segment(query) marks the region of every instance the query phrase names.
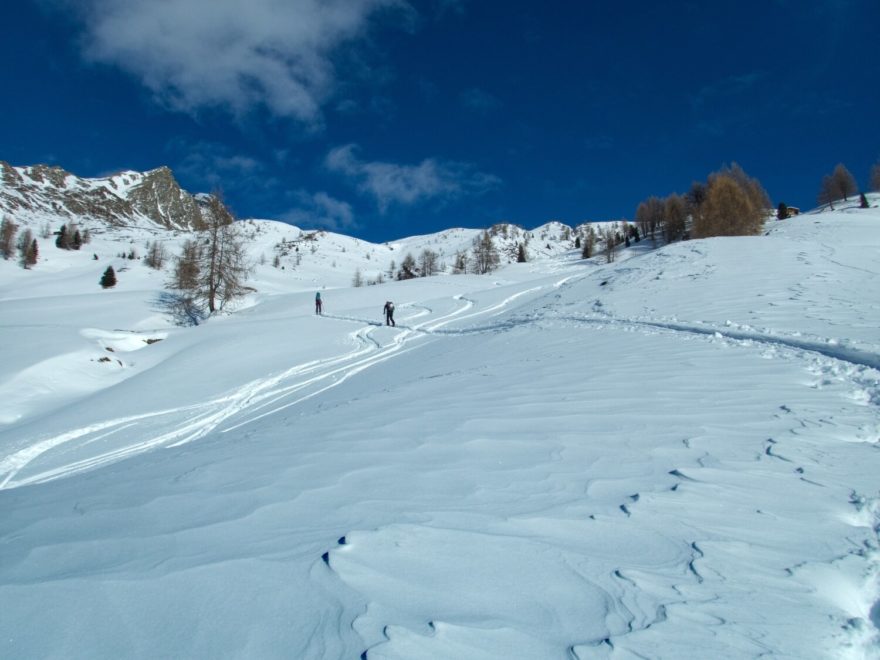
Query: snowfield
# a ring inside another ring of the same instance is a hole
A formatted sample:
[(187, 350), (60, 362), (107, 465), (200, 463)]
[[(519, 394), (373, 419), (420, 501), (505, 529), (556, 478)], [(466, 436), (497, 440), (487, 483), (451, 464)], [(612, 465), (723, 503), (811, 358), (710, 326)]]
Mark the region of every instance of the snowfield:
[[(408, 250), (406, 241), (378, 247), (331, 234), (296, 267), (271, 268), (271, 247), (292, 228), (251, 222), (253, 258), (269, 257), (254, 273), (255, 293), (236, 309), (196, 327), (177, 327), (160, 301), (164, 274), (114, 256), (153, 235), (99, 235), (78, 254), (41, 244), (41, 260), (31, 272), (0, 262), (0, 656), (11, 658), (811, 658), (880, 658), (880, 195), (869, 210), (846, 208), (767, 223), (767, 236), (687, 241), (652, 250), (644, 240), (609, 265), (568, 252), (503, 267), (490, 275), (448, 275), (352, 288), (354, 268), (381, 270)], [(473, 239), (456, 232), (410, 240), (413, 246), (439, 245), (446, 257)], [(118, 266), (118, 287), (103, 292), (97, 282), (108, 262)], [(385, 300), (395, 300), (397, 327), (385, 327), (380, 313)], [(326, 314), (314, 316), (314, 291), (321, 290)]]

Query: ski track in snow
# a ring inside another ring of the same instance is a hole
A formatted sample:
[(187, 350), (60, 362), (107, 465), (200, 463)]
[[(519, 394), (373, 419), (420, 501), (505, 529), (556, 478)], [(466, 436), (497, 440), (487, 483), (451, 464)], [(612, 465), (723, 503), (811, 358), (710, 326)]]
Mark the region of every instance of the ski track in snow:
[[(278, 374), (251, 382), (223, 396), (198, 404), (107, 420), (33, 442), (0, 460), (0, 489), (48, 481), (117, 461), (159, 447), (176, 447), (199, 439), (222, 426), (220, 432), (229, 432), (302, 403), (343, 383), (364, 370), (412, 350), (411, 342), (435, 335), (454, 335), (498, 329), (497, 325), (468, 330), (441, 330), (446, 324), (494, 313), (501, 313), (514, 301), (543, 287), (532, 287), (518, 292), (491, 306), (466, 314), (475, 307), (475, 302), (461, 295), (453, 296), (461, 304), (450, 313), (418, 323), (410, 322), (434, 313), (430, 308), (415, 304), (403, 304), (399, 309), (419, 309), (417, 313), (408, 318), (409, 324), (399, 324), (391, 330), (396, 332), (390, 343), (383, 347), (373, 336), (375, 329), (385, 326), (378, 322), (350, 316), (324, 315), (328, 319), (348, 321), (366, 325), (349, 335), (357, 345), (354, 350), (335, 357), (298, 364)], [(18, 479), (17, 475), (39, 457), (64, 445), (84, 446), (123, 431), (130, 431), (146, 419), (155, 427), (157, 421), (171, 428), (167, 432)]]
[[(229, 432), (302, 403), (345, 382), (363, 371), (414, 349), (413, 341), (433, 336), (451, 336), (503, 331), (522, 326), (562, 321), (600, 328), (613, 325), (632, 330), (669, 332), (734, 342), (742, 346), (769, 346), (795, 354), (814, 354), (874, 372), (880, 369), (880, 355), (863, 350), (837, 344), (832, 340), (808, 339), (786, 336), (772, 331), (760, 332), (710, 324), (618, 317), (604, 311), (591, 315), (567, 315), (550, 312), (528, 317), (510, 317), (500, 322), (457, 328), (445, 328), (451, 323), (484, 317), (494, 318), (506, 313), (513, 302), (547, 287), (533, 286), (517, 292), (492, 305), (474, 310), (476, 302), (461, 295), (453, 296), (461, 305), (447, 314), (412, 323), (434, 313), (429, 307), (415, 303), (401, 305), (399, 310), (419, 310), (392, 329), (397, 331), (390, 343), (383, 346), (372, 336), (377, 328), (385, 327), (379, 322), (346, 315), (324, 315), (329, 319), (365, 324), (349, 335), (357, 348), (340, 356), (306, 362), (264, 379), (257, 379), (223, 396), (202, 403), (103, 421), (34, 442), (0, 460), (0, 489), (47, 481), (116, 461), (161, 446), (176, 447), (199, 439), (222, 426), (221, 432)], [(166, 432), (20, 479), (15, 476), (42, 455), (68, 443), (82, 446), (133, 428), (146, 419), (154, 426), (158, 419), (171, 428)], [(849, 375), (874, 403), (880, 401), (879, 373)], [(589, 276), (580, 274), (565, 277), (551, 286), (557, 290)]]

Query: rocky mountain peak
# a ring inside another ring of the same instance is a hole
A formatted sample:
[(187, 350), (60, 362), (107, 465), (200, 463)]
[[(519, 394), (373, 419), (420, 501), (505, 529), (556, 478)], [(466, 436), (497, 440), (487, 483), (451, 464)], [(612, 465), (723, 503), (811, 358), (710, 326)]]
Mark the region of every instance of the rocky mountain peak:
[(200, 229), (205, 226), (203, 212), (194, 196), (182, 189), (169, 167), (163, 166), (145, 173), (125, 172), (102, 178), (80, 178), (59, 167), (42, 164), (25, 167), (15, 167), (0, 160), (0, 214), (7, 214), (25, 223), (32, 218), (42, 222), (65, 223), (73, 219), (79, 221), (92, 219), (113, 226), (158, 226), (166, 229), (187, 230)]

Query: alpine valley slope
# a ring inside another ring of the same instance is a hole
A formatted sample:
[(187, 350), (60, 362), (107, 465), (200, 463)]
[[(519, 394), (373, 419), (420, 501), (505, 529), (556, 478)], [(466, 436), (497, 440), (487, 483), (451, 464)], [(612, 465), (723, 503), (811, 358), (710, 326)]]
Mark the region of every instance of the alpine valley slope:
[[(63, 290), (48, 276), (4, 267), (0, 298), (4, 336), (0, 370), (0, 656), (17, 658), (180, 657), (319, 658), (878, 657), (880, 616), (880, 481), (880, 209), (846, 208), (769, 223), (767, 236), (688, 241), (602, 266), (567, 253), (477, 276), (441, 276), (351, 289), (340, 280), (325, 291), (326, 316), (313, 315), (314, 284), (269, 267), (258, 271), (257, 293), (235, 312), (190, 329), (174, 326), (154, 302), (161, 278), (133, 267), (113, 291), (98, 291), (95, 278), (66, 269)], [(397, 301), (397, 328), (379, 325), (385, 299)]]

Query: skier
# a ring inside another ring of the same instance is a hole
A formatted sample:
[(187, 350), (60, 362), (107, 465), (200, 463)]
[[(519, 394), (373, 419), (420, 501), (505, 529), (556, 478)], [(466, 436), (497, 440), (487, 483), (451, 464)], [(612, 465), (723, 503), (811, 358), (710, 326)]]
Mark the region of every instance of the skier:
[(394, 310), (394, 304), (390, 301), (386, 301), (385, 305), (383, 309), (386, 319), (386, 325), (396, 326), (393, 316)]
[(317, 292), (315, 299), (315, 313), (318, 315), (322, 315), (322, 301), (320, 292)]

